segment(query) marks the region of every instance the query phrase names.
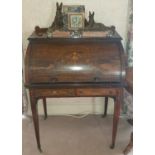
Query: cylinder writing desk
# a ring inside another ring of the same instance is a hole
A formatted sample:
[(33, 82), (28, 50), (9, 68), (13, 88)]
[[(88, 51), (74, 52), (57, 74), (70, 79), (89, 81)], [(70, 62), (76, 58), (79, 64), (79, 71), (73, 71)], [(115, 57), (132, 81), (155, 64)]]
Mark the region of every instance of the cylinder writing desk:
[(114, 98), (114, 111), (113, 122), (112, 139), (111, 148), (114, 148), (117, 130), (118, 120), (119, 120), (120, 108), (122, 96), (122, 90), (125, 84), (124, 80), (125, 74), (125, 64), (124, 53), (123, 48), (121, 42), (121, 37), (117, 33), (112, 37), (108, 37), (104, 38), (100, 37), (78, 38), (47, 38), (46, 34), (40, 37), (33, 33), (29, 38), (29, 44), (27, 49), (25, 62), (26, 82), (26, 87), (29, 89), (30, 95), (31, 106), (33, 119), (35, 132), (37, 143), (39, 150), (41, 150), (40, 138), (39, 133), (39, 127), (37, 107), (37, 100), (42, 98), (44, 102), (45, 114), (46, 112), (46, 102), (45, 98), (50, 97), (99, 97), (110, 96)]

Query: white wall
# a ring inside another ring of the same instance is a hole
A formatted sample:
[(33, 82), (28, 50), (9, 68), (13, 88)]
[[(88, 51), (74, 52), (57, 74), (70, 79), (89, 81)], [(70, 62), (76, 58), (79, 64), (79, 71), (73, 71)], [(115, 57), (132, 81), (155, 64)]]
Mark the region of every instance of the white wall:
[[(22, 25), (23, 29), (23, 47), (25, 52), (27, 47), (28, 42), (27, 39), (34, 29), (35, 26), (38, 25), (41, 27), (49, 27), (51, 24), (54, 18), (56, 9), (56, 2), (64, 2), (62, 3), (66, 5), (69, 4), (74, 4), (85, 5), (86, 11), (86, 17), (88, 17), (88, 12), (90, 11), (94, 11), (95, 13), (95, 18), (96, 22), (101, 22), (108, 26), (111, 25), (115, 25), (118, 32), (122, 37), (123, 39), (123, 45), (125, 45), (126, 36), (128, 5), (128, 0), (80, 0), (76, 1), (72, 0), (23, 0), (23, 4), (22, 2), (23, 8), (23, 21)], [(103, 113), (103, 108), (104, 98), (72, 98), (64, 99), (60, 98), (62, 99), (48, 99), (48, 113), (51, 114), (60, 114), (77, 113), (84, 112), (99, 113)], [(111, 107), (110, 105), (109, 110), (110, 114), (113, 111), (112, 100), (111, 101)], [(39, 106), (39, 112), (42, 113), (42, 106), (41, 109), (39, 104)], [(41, 101), (38, 102), (41, 103)]]

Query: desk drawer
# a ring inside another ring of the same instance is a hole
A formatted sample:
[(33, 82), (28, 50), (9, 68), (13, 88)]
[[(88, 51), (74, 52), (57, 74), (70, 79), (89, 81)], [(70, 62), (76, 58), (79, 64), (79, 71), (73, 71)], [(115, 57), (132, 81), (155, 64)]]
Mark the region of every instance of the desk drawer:
[(36, 89), (35, 92), (36, 96), (39, 97), (45, 96), (46, 97), (71, 97), (75, 96), (75, 90), (73, 89)]
[(78, 89), (77, 90), (77, 96), (115, 96), (117, 93), (117, 89), (113, 88), (115, 89), (109, 88), (86, 88), (80, 89), (82, 88)]

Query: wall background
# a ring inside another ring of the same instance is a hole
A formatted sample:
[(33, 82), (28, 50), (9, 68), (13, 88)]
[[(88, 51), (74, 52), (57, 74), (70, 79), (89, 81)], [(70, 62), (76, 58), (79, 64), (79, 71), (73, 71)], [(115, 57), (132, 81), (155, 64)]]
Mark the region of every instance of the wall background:
[[(63, 4), (68, 5), (74, 4), (85, 5), (86, 15), (87, 19), (89, 11), (94, 11), (95, 13), (95, 21), (97, 22), (101, 22), (108, 26), (113, 25), (115, 25), (117, 32), (121, 35), (123, 39), (124, 40), (122, 42), (125, 48), (126, 44), (127, 30), (128, 16), (128, 0), (80, 0), (76, 1), (72, 0), (23, 0), (22, 3), (22, 8), (23, 12), (22, 17), (22, 26), (23, 32), (22, 30), (23, 48), (25, 54), (28, 42), (27, 39), (34, 29), (35, 26), (37, 25), (41, 27), (49, 27), (52, 23), (55, 16), (56, 6), (56, 2), (63, 2)], [(104, 108), (103, 104), (104, 102), (104, 98), (100, 97), (101, 98), (68, 98), (62, 99), (64, 98), (56, 99), (47, 99), (48, 113), (51, 114), (55, 115), (60, 114), (66, 114), (85, 113), (89, 112), (91, 113), (98, 114), (103, 113)], [(113, 101), (111, 98), (110, 103), (110, 105), (108, 110), (108, 114), (113, 112)], [(43, 105), (39, 104), (39, 113), (42, 114), (42, 106)], [(41, 100), (38, 102), (41, 103)]]

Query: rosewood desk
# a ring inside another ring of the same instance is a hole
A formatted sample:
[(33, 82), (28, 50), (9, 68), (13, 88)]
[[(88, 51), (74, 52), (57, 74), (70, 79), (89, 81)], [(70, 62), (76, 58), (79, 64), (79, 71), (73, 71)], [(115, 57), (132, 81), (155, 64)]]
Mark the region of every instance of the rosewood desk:
[(96, 38), (75, 38), (77, 39), (69, 38), (49, 38), (45, 35), (41, 36), (37, 36), (34, 32), (29, 38), (29, 43), (26, 54), (25, 63), (25, 69), (26, 87), (29, 88), (32, 113), (34, 126), (38, 149), (41, 151), (41, 148), (39, 132), (39, 126), (37, 106), (37, 99), (43, 99), (45, 113), (45, 117), (47, 117), (46, 104), (46, 98), (49, 97), (101, 97), (110, 96), (114, 98), (114, 111), (113, 122), (112, 137), (111, 148), (114, 148), (120, 112), (122, 97), (123, 88), (125, 84), (125, 66), (124, 51), (121, 42), (121, 37), (117, 33), (112, 37), (108, 37), (104, 38), (100, 37)]

